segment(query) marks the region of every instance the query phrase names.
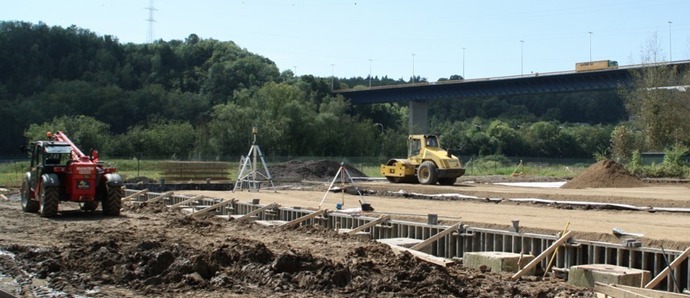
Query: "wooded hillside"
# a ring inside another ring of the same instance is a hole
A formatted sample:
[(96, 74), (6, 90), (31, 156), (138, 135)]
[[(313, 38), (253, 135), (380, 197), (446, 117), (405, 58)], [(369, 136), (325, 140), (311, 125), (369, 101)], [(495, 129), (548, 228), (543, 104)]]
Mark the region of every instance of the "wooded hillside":
[[(99, 36), (86, 29), (19, 22), (0, 22), (0, 121), (1, 131), (0, 156), (18, 156), (18, 146), (44, 134), (45, 130), (64, 130), (84, 149), (97, 148), (107, 155), (124, 157), (139, 156), (207, 159), (245, 154), (251, 141), (251, 127), (259, 128), (261, 144), (268, 155), (293, 156), (404, 156), (407, 130), (407, 107), (403, 104), (383, 104), (355, 107), (330, 93), (332, 82), (336, 89), (369, 85), (369, 78), (320, 78), (309, 75), (298, 77), (288, 70), (281, 73), (273, 61), (240, 47), (233, 42), (204, 39), (192, 33), (185, 40), (159, 41), (149, 44), (122, 44), (112, 35)], [(496, 153), (561, 157), (591, 157), (593, 153), (607, 148), (613, 125), (627, 118), (623, 102), (615, 92), (605, 92), (511, 97), (472, 98), (460, 101), (434, 102), (431, 108), (431, 132), (441, 132), (446, 143), (468, 155)], [(372, 86), (405, 83), (403, 79), (379, 78), (371, 78)], [(584, 144), (579, 133), (598, 137)]]

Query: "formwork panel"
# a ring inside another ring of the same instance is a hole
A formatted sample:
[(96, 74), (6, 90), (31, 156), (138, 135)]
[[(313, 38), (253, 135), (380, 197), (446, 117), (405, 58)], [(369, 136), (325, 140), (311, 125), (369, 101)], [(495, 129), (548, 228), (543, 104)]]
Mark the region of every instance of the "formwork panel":
[[(553, 261), (554, 267), (567, 268), (577, 265), (596, 264), (606, 264), (629, 268), (647, 270), (655, 276), (665, 269), (668, 263), (676, 259), (683, 252), (672, 250), (665, 251), (668, 262), (664, 257), (664, 251), (658, 248), (642, 247), (623, 247), (618, 243), (609, 243), (580, 240), (560, 248)], [(466, 252), (498, 251), (538, 255), (550, 246), (557, 238), (552, 235), (523, 233), (517, 233), (505, 230), (498, 230), (472, 227), (465, 225), (458, 232), (449, 234), (435, 241), (430, 248), (433, 255), (448, 258), (462, 258)], [(440, 225), (431, 226), (425, 223), (390, 220), (390, 221), (371, 227), (366, 230), (374, 239), (393, 238), (410, 238), (424, 240), (448, 228)], [(332, 213), (323, 219), (316, 218), (304, 222), (303, 225), (320, 225), (330, 229), (341, 228), (355, 228), (372, 221), (377, 218), (356, 215)], [(660, 290), (678, 290), (687, 289), (690, 282), (690, 262), (686, 258), (674, 272), (656, 287)], [(286, 221), (290, 221), (315, 212), (297, 207), (283, 207), (274, 212), (263, 211), (257, 214), (257, 218)], [(265, 206), (248, 202), (237, 202), (230, 206), (216, 209), (215, 213), (228, 214), (246, 214)], [(173, 204), (188, 200), (190, 196), (174, 195), (163, 201)], [(208, 198), (188, 205), (204, 206), (219, 203), (218, 199)], [(161, 195), (156, 193), (148, 193), (132, 199), (137, 202), (143, 202)], [(542, 268), (545, 268), (552, 255), (541, 261)], [(133, 190), (126, 190), (127, 196), (137, 192)]]

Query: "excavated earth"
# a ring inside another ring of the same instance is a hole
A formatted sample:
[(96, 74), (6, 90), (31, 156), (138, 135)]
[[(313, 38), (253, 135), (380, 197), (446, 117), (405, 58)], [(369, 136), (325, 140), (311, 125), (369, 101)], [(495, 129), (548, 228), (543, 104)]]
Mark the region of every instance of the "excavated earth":
[(99, 211), (91, 213), (77, 212), (78, 206), (66, 206), (60, 217), (49, 219), (22, 212), (17, 201), (0, 202), (3, 225), (0, 237), (0, 287), (20, 297), (140, 297), (163, 296), (212, 297), (256, 296), (273, 297), (432, 297), (444, 296), (467, 297), (592, 297), (591, 291), (568, 285), (561, 281), (531, 277), (511, 282), (509, 275), (471, 270), (459, 266), (444, 268), (421, 261), (408, 254), (395, 255), (389, 247), (372, 241), (359, 240), (317, 227), (304, 227), (293, 229), (268, 228), (249, 223), (229, 222), (214, 217), (195, 219), (167, 209), (161, 204), (126, 207), (121, 217), (103, 217)]
[[(407, 253), (396, 255), (389, 247), (370, 240), (362, 240), (317, 227), (303, 227), (291, 229), (263, 227), (255, 224), (224, 220), (214, 217), (192, 218), (158, 204), (125, 205), (121, 217), (105, 217), (98, 211), (89, 213), (81, 212), (76, 204), (62, 203), (59, 217), (49, 219), (23, 212), (16, 194), (6, 194), (11, 199), (0, 202), (0, 289), (20, 297), (234, 297), (238, 296), (293, 297), (593, 297), (591, 290), (574, 287), (558, 279), (534, 277), (526, 277), (513, 282), (506, 273), (483, 272), (458, 266), (441, 267), (419, 260)], [(279, 168), (271, 168), (272, 174), (287, 181), (315, 180), (328, 181), (334, 177), (340, 167), (340, 162), (319, 161), (310, 164), (298, 163), (284, 165), (284, 175)], [(380, 193), (404, 188), (410, 191), (424, 191), (434, 187), (415, 185), (387, 185), (381, 183), (367, 186)], [(612, 169), (610, 165), (587, 175), (593, 175)], [(349, 168), (351, 176), (364, 176)], [(455, 188), (468, 189), (459, 183)]]

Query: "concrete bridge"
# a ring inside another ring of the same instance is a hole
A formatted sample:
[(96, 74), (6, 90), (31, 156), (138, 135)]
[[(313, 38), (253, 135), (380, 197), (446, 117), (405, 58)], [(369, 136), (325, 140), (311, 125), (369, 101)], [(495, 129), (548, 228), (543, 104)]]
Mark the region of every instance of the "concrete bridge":
[(631, 87), (634, 83), (633, 72), (650, 67), (664, 67), (675, 66), (680, 70), (690, 69), (690, 60), (653, 64), (631, 65), (592, 71), (584, 71), (580, 72), (572, 71), (544, 73), (535, 73), (516, 76), (464, 80), (458, 80), (429, 83), (425, 82), (410, 84), (374, 87), (357, 90), (353, 89), (335, 90), (333, 94), (339, 94), (343, 96), (354, 104), (367, 104), (397, 102), (408, 102), (409, 108), (409, 121), (410, 133), (428, 133), (428, 102), (434, 100), (459, 100), (469, 97), (521, 95), (532, 94), (608, 90), (623, 87)]

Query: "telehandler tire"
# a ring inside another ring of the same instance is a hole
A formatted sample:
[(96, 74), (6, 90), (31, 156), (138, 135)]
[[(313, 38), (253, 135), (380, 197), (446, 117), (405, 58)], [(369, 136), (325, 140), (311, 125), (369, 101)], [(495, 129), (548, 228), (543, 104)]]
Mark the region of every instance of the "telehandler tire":
[(119, 216), (120, 214), (122, 199), (124, 191), (121, 187), (116, 187), (106, 186), (107, 190), (106, 196), (102, 204), (102, 210), (104, 215), (109, 216)]
[(56, 186), (47, 186), (42, 185), (40, 189), (40, 195), (39, 193), (40, 201), (40, 208), (39, 212), (42, 217), (53, 217), (57, 216), (58, 211), (59, 199), (59, 188)]
[(33, 213), (38, 212), (38, 211), (40, 207), (39, 202), (30, 198), (31, 192), (28, 179), (26, 179), (22, 182), (21, 189), (21, 200), (22, 210), (26, 212), (30, 212)]

